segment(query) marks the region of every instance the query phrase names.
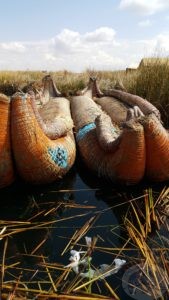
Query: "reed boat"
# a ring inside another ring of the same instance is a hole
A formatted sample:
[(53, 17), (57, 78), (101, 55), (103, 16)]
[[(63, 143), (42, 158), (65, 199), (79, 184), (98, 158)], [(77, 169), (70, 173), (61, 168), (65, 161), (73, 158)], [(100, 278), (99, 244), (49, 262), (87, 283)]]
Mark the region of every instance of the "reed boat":
[(156, 115), (156, 117), (160, 120), (161, 116), (159, 110), (153, 105), (145, 99), (139, 96), (135, 95), (132, 94), (122, 90), (116, 89), (112, 89), (101, 92), (97, 82), (95, 78), (93, 78), (93, 93), (92, 95), (97, 104), (99, 104), (104, 111), (107, 112), (113, 121), (120, 125), (125, 121), (126, 121), (128, 111), (129, 109), (132, 115), (132, 116), (137, 118), (145, 115), (146, 116), (152, 113)]
[(84, 162), (89, 169), (94, 172), (100, 177), (103, 177), (112, 181), (124, 184), (136, 184), (143, 178), (145, 170), (145, 143), (143, 126), (130, 117), (123, 124), (123, 128), (121, 128), (111, 120), (111, 118), (92, 100), (93, 84), (92, 79), (90, 79), (88, 86), (80, 95), (72, 97), (71, 102), (71, 110), (75, 128), (76, 139), (80, 154)]
[(121, 90), (117, 90), (113, 89), (102, 93), (99, 88), (96, 80), (93, 80), (93, 97), (95, 97), (95, 101), (101, 106), (101, 108), (107, 112), (113, 121), (120, 125), (124, 122), (125, 118), (127, 118), (127, 107), (131, 112), (133, 109), (133, 117), (139, 122), (143, 125), (144, 129), (145, 140), (146, 146), (146, 156), (145, 177), (151, 181), (158, 182), (165, 181), (169, 180), (169, 135), (168, 131), (164, 128), (161, 122), (160, 113), (156, 107), (146, 100), (136, 95), (131, 94)]
[(42, 102), (46, 103), (38, 110), (33, 92), (29, 94), (19, 93), (14, 94), (12, 98), (12, 107), (11, 116), (12, 122), (11, 127), (13, 152), (17, 170), (21, 178), (22, 178), (27, 182), (34, 184), (40, 184), (49, 183), (61, 178), (67, 173), (72, 166), (75, 160), (76, 149), (74, 137), (72, 129), (73, 125), (70, 113), (70, 104), (68, 100), (60, 96), (55, 88), (53, 81), (50, 76), (44, 77), (44, 87), (42, 95)]
[(6, 187), (7, 186), (11, 184), (14, 180), (14, 171), (12, 158), (10, 128), (10, 99), (6, 96), (4, 94), (0, 94), (0, 145), (0, 188)]
[(157, 182), (165, 181), (169, 180), (169, 135), (168, 131), (164, 128), (162, 124), (155, 114), (151, 114), (145, 117), (141, 118), (140, 122), (143, 126), (144, 127), (146, 146), (146, 167), (145, 174), (148, 179), (152, 181)]

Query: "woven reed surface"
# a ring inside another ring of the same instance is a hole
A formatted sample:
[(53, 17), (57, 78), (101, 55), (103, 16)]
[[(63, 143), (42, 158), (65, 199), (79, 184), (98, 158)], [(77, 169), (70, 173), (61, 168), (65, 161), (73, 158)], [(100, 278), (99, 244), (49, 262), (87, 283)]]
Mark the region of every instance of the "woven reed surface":
[(97, 116), (101, 114), (102, 112), (101, 108), (90, 98), (88, 96), (84, 95), (85, 96), (76, 96), (72, 97), (71, 102), (71, 110), (72, 116), (74, 123), (76, 132), (78, 130), (87, 124), (94, 122)]
[(115, 182), (126, 184), (136, 184), (143, 178), (145, 169), (145, 150), (144, 131), (142, 126), (136, 125), (136, 128), (125, 128), (121, 136), (121, 139), (116, 151), (112, 153), (110, 152), (105, 152), (100, 146), (95, 129), (88, 132), (84, 138), (78, 141), (79, 149), (82, 157), (87, 166), (95, 172), (96, 172), (98, 176), (107, 178)]
[(0, 188), (10, 185), (14, 180), (14, 172), (12, 159), (11, 152), (11, 148), (10, 127), (10, 103), (9, 98), (2, 94), (0, 94)]
[(111, 119), (108, 115), (103, 112), (103, 113), (96, 118), (95, 122), (96, 128), (96, 132), (98, 140), (102, 149), (106, 152), (110, 151), (111, 152), (116, 150), (118, 145), (119, 145), (120, 139), (120, 135), (121, 131), (120, 131), (118, 126), (116, 126), (112, 123)]
[(155, 115), (151, 115), (142, 119), (141, 122), (143, 124), (145, 133), (146, 147), (146, 175), (150, 180), (158, 182), (159, 181), (164, 181), (169, 180), (169, 135), (166, 129), (162, 126), (161, 122), (157, 119)]
[[(66, 98), (62, 98), (60, 97), (58, 98), (53, 98), (51, 99), (44, 105), (39, 109), (39, 113), (41, 118), (40, 124), (44, 123), (42, 127), (46, 134), (46, 135), (52, 139), (55, 139), (66, 135), (73, 127), (73, 121), (70, 112), (70, 103)], [(35, 109), (35, 104), (34, 107)]]
[(108, 91), (107, 92), (106, 90), (105, 95), (114, 97), (126, 103), (131, 106), (133, 106), (137, 105), (141, 110), (144, 114), (145, 115), (147, 115), (153, 112), (160, 120), (160, 113), (158, 109), (153, 105), (145, 99), (142, 98), (136, 95), (131, 94), (123, 91), (113, 89)]
[(40, 127), (35, 117), (31, 104), (31, 100), (29, 96), (22, 96), (16, 93), (12, 98), (12, 141), (14, 156), (18, 172), (25, 181), (35, 184), (49, 183), (61, 178), (66, 174), (73, 164), (75, 159), (75, 143), (72, 130), (66, 136), (55, 140), (50, 140), (44, 133)]
[(102, 98), (97, 98), (95, 99), (96, 103), (100, 105), (103, 110), (111, 117), (112, 121), (113, 121), (119, 125), (120, 125), (125, 121), (126, 121), (127, 114), (127, 110), (130, 106), (113, 97), (100, 97)]
[(46, 75), (42, 80), (43, 84), (43, 90), (41, 98), (41, 103), (44, 104), (48, 102), (51, 97), (57, 97), (61, 95), (61, 94), (58, 90), (51, 76), (50, 75)]
[[(145, 147), (144, 130), (142, 125), (133, 121), (127, 122), (125, 127), (122, 133), (120, 138), (120, 142), (115, 152), (108, 152), (104, 151), (99, 142), (96, 131), (96, 128), (93, 128), (88, 131), (80, 138), (78, 138), (78, 131), (86, 125), (94, 122), (95, 118), (102, 113), (100, 109), (90, 98), (83, 96), (79, 97), (74, 97), (71, 102), (71, 109), (77, 135), (77, 141), (79, 148), (80, 154), (88, 168), (95, 172), (99, 176), (107, 178), (113, 181), (116, 181), (125, 184), (136, 184), (143, 178), (145, 169)], [(91, 112), (90, 108), (92, 108), (92, 115)]]

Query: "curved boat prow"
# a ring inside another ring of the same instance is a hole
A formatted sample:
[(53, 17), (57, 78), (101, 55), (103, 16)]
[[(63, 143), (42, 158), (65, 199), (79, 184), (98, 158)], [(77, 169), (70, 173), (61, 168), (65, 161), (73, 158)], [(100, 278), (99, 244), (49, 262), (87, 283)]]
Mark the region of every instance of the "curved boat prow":
[(79, 92), (79, 95), (87, 96), (91, 98), (101, 95), (103, 95), (103, 94), (100, 90), (97, 84), (97, 79), (96, 77), (92, 77), (92, 75), (89, 79), (89, 81), (86, 87), (86, 88), (83, 89), (83, 90)]
[(160, 120), (160, 113), (156, 107), (149, 102), (147, 100), (135, 95), (125, 92), (123, 87), (122, 85), (120, 90), (120, 83), (116, 83), (117, 89), (113, 89), (105, 91), (104, 93), (100, 93), (100, 90), (97, 81), (93, 83), (93, 96), (95, 93), (98, 97), (94, 99), (111, 118), (113, 121), (120, 125), (125, 121), (127, 120), (127, 113), (129, 109), (134, 109), (135, 112), (134, 112), (137, 117), (137, 112), (139, 108), (139, 115), (148, 115), (152, 113), (154, 113), (159, 120)]
[(38, 184), (49, 183), (63, 177), (73, 165), (75, 158), (75, 154), (76, 152), (74, 139), (72, 131), (69, 131), (66, 135), (55, 140), (52, 140), (47, 137), (39, 125), (34, 113), (31, 102), (32, 102), (30, 94), (16, 93), (12, 98), (12, 127), (11, 125), (12, 133), (12, 143), (14, 156), (18, 172), (24, 180), (33, 184)]
[(43, 84), (43, 90), (42, 94), (41, 99), (42, 104), (44, 104), (48, 102), (51, 98), (60, 97), (61, 97), (61, 94), (58, 90), (51, 76), (50, 75), (46, 75), (42, 80)]
[(52, 78), (51, 79), (50, 75), (44, 77), (43, 81), (44, 85), (44, 89), (50, 101), (47, 101), (43, 106), (38, 109), (38, 108), (36, 104), (35, 97), (33, 92), (29, 93), (30, 95), (31, 93), (32, 106), (36, 117), (38, 121), (40, 126), (45, 134), (51, 139), (54, 140), (61, 137), (66, 135), (73, 127), (73, 123), (70, 112), (70, 103), (66, 98), (60, 97), (61, 93), (57, 90), (56, 86)]
[(14, 180), (14, 172), (11, 149), (11, 144), (10, 125), (10, 121), (11, 123), (10, 116), (10, 99), (6, 96), (4, 94), (0, 94), (0, 145), (0, 188), (6, 187), (7, 186), (11, 184)]
[(112, 120), (112, 121), (121, 126), (124, 121), (125, 123), (127, 116), (127, 111), (130, 106), (125, 103), (124, 103), (113, 97), (107, 96), (105, 96), (104, 92), (103, 94), (100, 90), (97, 80), (93, 83), (93, 87), (92, 96), (94, 101), (109, 115)]
[(144, 115), (148, 115), (152, 113), (156, 115), (156, 117), (160, 120), (161, 118), (159, 110), (151, 103), (139, 96), (131, 94), (127, 92), (120, 90), (110, 89), (112, 90), (106, 91), (104, 93), (105, 96), (110, 96), (115, 97), (115, 98), (120, 100), (128, 105), (132, 106), (130, 107), (137, 106), (140, 108)]
[(103, 113), (96, 117), (95, 121), (97, 137), (100, 144), (101, 148), (107, 152), (114, 152), (117, 148), (120, 142), (120, 134), (121, 132), (117, 126), (116, 127), (114, 126), (113, 125), (109, 116), (103, 112)]

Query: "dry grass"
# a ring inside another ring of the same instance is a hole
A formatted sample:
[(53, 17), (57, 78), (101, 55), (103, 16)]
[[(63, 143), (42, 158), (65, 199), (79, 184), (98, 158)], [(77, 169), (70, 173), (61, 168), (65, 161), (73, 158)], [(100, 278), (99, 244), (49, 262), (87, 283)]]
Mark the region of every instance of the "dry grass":
[[(101, 89), (108, 89), (114, 87), (115, 83), (118, 81), (122, 82), (128, 92), (136, 94), (145, 98), (154, 104), (160, 110), (162, 114), (162, 118), (166, 125), (169, 126), (169, 101), (168, 103), (169, 95), (169, 64), (161, 63), (161, 60), (157, 58), (158, 59), (154, 60), (152, 65), (144, 66), (141, 67), (135, 71), (131, 72), (121, 71), (100, 71), (88, 70), (82, 73), (74, 73), (66, 71), (54, 72), (50, 72), (54, 79), (56, 83), (58, 88), (64, 95), (68, 96), (75, 93), (79, 90), (84, 88), (88, 80), (89, 76), (97, 76)], [(37, 81), (39, 85), (41, 80), (46, 73), (38, 71), (0, 71), (0, 92), (4, 93), (8, 95), (12, 95), (18, 88), (23, 88), (27, 84), (33, 81)]]

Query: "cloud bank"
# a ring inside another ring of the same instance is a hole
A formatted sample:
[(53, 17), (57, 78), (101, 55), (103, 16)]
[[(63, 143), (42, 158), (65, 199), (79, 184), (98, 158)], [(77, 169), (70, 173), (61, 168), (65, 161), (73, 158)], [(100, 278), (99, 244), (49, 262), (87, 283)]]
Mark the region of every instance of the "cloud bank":
[(25, 41), (25, 42), (16, 41), (5, 43), (0, 43), (0, 69), (7, 70), (51, 70), (55, 71), (64, 69), (77, 72), (81, 72), (88, 68), (99, 70), (109, 70), (124, 69), (130, 66), (137, 66), (142, 57), (152, 55), (158, 52), (168, 55), (169, 53), (169, 33), (161, 34), (151, 39), (139, 40), (127, 40), (118, 39), (116, 32), (113, 28), (105, 27), (100, 27), (93, 31), (82, 34), (68, 29), (63, 30), (53, 38), (46, 40), (34, 42)]
[(138, 14), (145, 15), (152, 15), (159, 12), (164, 10), (168, 8), (169, 6), (169, 1), (167, 0), (121, 0), (119, 6), (120, 9), (126, 9)]

